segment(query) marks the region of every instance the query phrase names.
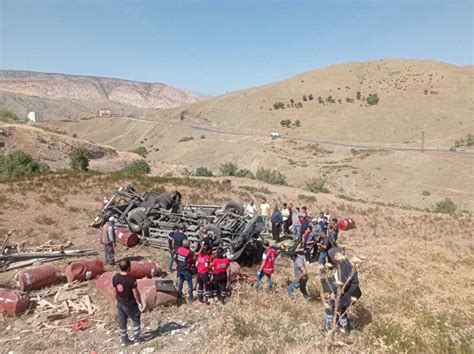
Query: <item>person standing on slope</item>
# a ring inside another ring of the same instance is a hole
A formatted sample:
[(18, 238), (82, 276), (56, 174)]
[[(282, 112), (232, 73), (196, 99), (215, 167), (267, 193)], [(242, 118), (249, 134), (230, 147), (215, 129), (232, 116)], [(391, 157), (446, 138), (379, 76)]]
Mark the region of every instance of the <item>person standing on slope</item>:
[(275, 260), (277, 255), (277, 253), (270, 245), (268, 240), (264, 240), (263, 243), (266, 248), (262, 256), (262, 263), (257, 274), (257, 288), (260, 289), (262, 280), (264, 275), (267, 277), (267, 290), (269, 293), (272, 289), (272, 280), (271, 278), (274, 271), (275, 264)]
[(263, 233), (264, 235), (268, 235), (269, 233), (269, 222), (270, 206), (267, 202), (265, 198), (264, 198), (261, 203), (260, 208), (262, 219), (263, 225), (264, 223), (264, 228)]
[(105, 263), (109, 265), (115, 265), (115, 251), (114, 249), (116, 246), (115, 224), (116, 220), (112, 215), (108, 220), (108, 222), (103, 225), (101, 229), (100, 241), (104, 246), (104, 253)]
[(282, 215), (278, 208), (278, 206), (275, 206), (274, 210), (271, 217), (272, 229), (272, 234), (273, 238), (277, 243), (280, 242), (280, 236), (281, 224), (283, 220)]

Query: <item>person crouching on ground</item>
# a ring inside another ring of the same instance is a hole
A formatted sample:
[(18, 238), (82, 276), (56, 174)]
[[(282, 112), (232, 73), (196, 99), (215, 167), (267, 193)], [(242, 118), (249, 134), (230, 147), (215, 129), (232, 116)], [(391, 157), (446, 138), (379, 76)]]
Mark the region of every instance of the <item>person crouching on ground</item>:
[(288, 295), (291, 301), (295, 301), (294, 291), (299, 288), (304, 297), (306, 301), (308, 298), (308, 294), (306, 290), (306, 286), (308, 279), (308, 275), (305, 264), (305, 259), (304, 255), (296, 253), (292, 253), (291, 258), (294, 262), (294, 280), (289, 284), (288, 289)]
[(213, 273), (212, 280), (214, 284), (214, 297), (218, 296), (217, 291), (219, 291), (219, 299), (222, 304), (225, 304), (225, 299), (227, 295), (227, 291), (230, 286), (230, 261), (225, 257), (223, 248), (219, 247), (216, 253), (216, 257), (212, 262), (212, 269)]
[(272, 289), (272, 281), (271, 277), (274, 271), (275, 261), (277, 253), (270, 245), (268, 240), (264, 240), (263, 243), (266, 248), (262, 256), (262, 263), (260, 268), (257, 274), (257, 289), (261, 289), (261, 282), (264, 275), (267, 277), (267, 290), (269, 293)]
[(140, 334), (140, 329), (141, 325), (140, 320), (143, 307), (139, 292), (138, 292), (136, 279), (128, 275), (131, 267), (129, 259), (124, 259), (119, 262), (120, 272), (113, 277), (112, 284), (115, 290), (116, 305), (118, 313), (119, 329), (122, 345), (123, 347), (132, 343), (132, 341), (128, 338), (127, 327), (127, 321), (129, 317), (132, 321), (133, 325), (133, 343), (138, 345), (141, 341)]
[(109, 265), (115, 265), (115, 253), (114, 249), (116, 246), (115, 225), (115, 221), (116, 221), (115, 217), (111, 216), (101, 229), (100, 241), (104, 246), (104, 253), (105, 263)]
[(177, 263), (178, 289), (178, 293), (179, 297), (183, 297), (183, 286), (185, 279), (188, 287), (189, 300), (192, 301), (194, 300), (193, 293), (193, 285), (191, 272), (191, 268), (193, 264), (193, 255), (189, 248), (190, 242), (186, 239), (182, 241), (182, 245), (177, 251), (175, 259)]

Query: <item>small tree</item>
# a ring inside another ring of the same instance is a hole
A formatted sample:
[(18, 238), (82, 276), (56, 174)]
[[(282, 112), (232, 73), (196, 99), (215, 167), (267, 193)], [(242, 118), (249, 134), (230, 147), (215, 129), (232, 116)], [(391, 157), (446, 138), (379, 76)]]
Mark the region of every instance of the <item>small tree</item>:
[(327, 95), (326, 102), (331, 103), (332, 103), (333, 99), (331, 95), (329, 95), (328, 97)]
[(320, 104), (324, 104), (324, 101), (320, 95), (318, 98), (318, 103)]
[(146, 148), (143, 146), (141, 146), (136, 149), (131, 151), (139, 155), (144, 158), (146, 158), (148, 152)]
[(219, 168), (222, 176), (235, 176), (238, 170), (238, 165), (234, 163), (230, 162), (226, 162), (226, 163), (221, 164)]
[(122, 171), (123, 173), (136, 175), (139, 174), (146, 174), (150, 173), (151, 169), (149, 164), (144, 160), (136, 160), (123, 167)]
[(361, 100), (361, 93), (362, 92), (358, 91), (356, 93), (356, 98), (357, 100)]
[(41, 163), (33, 159), (32, 156), (20, 150), (16, 150), (6, 155), (0, 155), (0, 181), (5, 180), (12, 179), (36, 173), (46, 172), (49, 171), (49, 166), (43, 163)]
[(287, 119), (283, 120), (280, 123), (281, 126), (284, 127), (290, 127), (291, 123), (291, 120)]
[(445, 198), (445, 199), (437, 203), (435, 207), (435, 211), (441, 213), (443, 213), (454, 214), (457, 208), (457, 207), (451, 199), (447, 198)]
[(297, 119), (294, 123), (294, 124), (296, 127), (300, 127), (301, 126), (301, 122), (298, 120)]
[(198, 167), (196, 170), (195, 175), (201, 177), (213, 177), (213, 172), (209, 169), (206, 167)]
[(474, 144), (474, 135), (472, 134), (468, 134), (467, 136), (467, 140), (466, 145), (469, 146), (473, 146)]
[(314, 99), (312, 98), (314, 98), (312, 94), (310, 94), (309, 93), (308, 98), (310, 101)]
[(314, 193), (329, 193), (329, 191), (325, 186), (326, 181), (322, 179), (311, 179), (306, 182), (306, 188), (310, 191)]
[(75, 147), (69, 156), (70, 158), (70, 164), (72, 169), (78, 171), (87, 171), (89, 167), (89, 163), (91, 158), (91, 154), (90, 151), (84, 148), (76, 148)]
[(254, 179), (255, 177), (253, 173), (250, 170), (246, 169), (241, 169), (243, 170), (238, 170), (235, 175), (236, 177), (247, 178)]
[(302, 96), (303, 101), (307, 101), (307, 96), (305, 95)]
[(379, 100), (379, 99), (376, 93), (372, 94), (369, 94), (369, 95), (366, 99), (367, 104), (370, 106), (372, 106), (378, 104)]

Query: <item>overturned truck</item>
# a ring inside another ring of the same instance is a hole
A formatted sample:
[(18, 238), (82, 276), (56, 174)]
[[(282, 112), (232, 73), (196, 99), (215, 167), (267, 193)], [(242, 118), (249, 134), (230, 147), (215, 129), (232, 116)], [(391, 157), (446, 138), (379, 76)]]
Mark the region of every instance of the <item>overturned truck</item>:
[(168, 236), (174, 226), (185, 225), (187, 229), (186, 233), (191, 243), (191, 248), (199, 249), (203, 228), (207, 229), (209, 235), (212, 239), (215, 247), (219, 246), (225, 248), (229, 260), (238, 260), (244, 258), (251, 260), (257, 256), (261, 249), (257, 240), (263, 228), (262, 218), (258, 216), (250, 217), (245, 215), (242, 205), (235, 201), (231, 201), (222, 206), (181, 204), (182, 197), (179, 192), (164, 193), (146, 192), (142, 197), (132, 186), (125, 188), (120, 188), (114, 196), (104, 201), (104, 206), (90, 226), (99, 228), (113, 215), (118, 221), (119, 226), (126, 227), (138, 235), (142, 242), (158, 248), (168, 248)]

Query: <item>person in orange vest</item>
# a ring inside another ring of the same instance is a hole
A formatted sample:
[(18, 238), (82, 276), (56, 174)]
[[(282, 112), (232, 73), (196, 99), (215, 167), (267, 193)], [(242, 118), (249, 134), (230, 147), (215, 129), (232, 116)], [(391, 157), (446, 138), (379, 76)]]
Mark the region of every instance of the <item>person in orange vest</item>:
[(274, 271), (275, 261), (277, 253), (270, 245), (268, 240), (264, 240), (263, 244), (266, 248), (262, 256), (262, 263), (257, 274), (257, 289), (261, 289), (261, 282), (265, 274), (267, 278), (267, 290), (269, 293), (272, 289), (272, 281), (271, 277)]
[(108, 222), (103, 225), (101, 229), (100, 241), (104, 246), (104, 253), (105, 263), (109, 265), (115, 265), (115, 254), (114, 247), (116, 247), (116, 243), (115, 230), (114, 225), (116, 220), (115, 217), (111, 216), (108, 221)]
[(223, 248), (219, 247), (216, 253), (216, 257), (212, 262), (212, 269), (213, 273), (212, 277), (212, 281), (214, 284), (214, 298), (217, 294), (217, 288), (219, 291), (219, 299), (222, 304), (224, 304), (227, 294), (227, 290), (230, 286), (230, 263), (229, 259), (225, 257)]

